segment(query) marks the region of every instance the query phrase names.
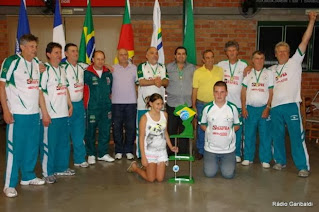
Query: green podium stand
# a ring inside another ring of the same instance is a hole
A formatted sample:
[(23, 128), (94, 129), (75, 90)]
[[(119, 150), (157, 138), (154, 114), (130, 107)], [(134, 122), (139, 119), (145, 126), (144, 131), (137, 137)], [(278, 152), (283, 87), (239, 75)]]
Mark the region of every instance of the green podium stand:
[(194, 157), (192, 154), (192, 140), (194, 137), (192, 121), (196, 112), (187, 106), (187, 104), (184, 104), (179, 106), (175, 108), (174, 113), (174, 115), (179, 116), (183, 121), (184, 130), (181, 134), (177, 135), (170, 135), (170, 138), (174, 138), (175, 140), (175, 146), (177, 146), (178, 138), (188, 138), (189, 140), (189, 154), (179, 154), (175, 153), (175, 154), (176, 155), (168, 157), (170, 161), (174, 161), (174, 167), (178, 166), (177, 165), (177, 161), (185, 161), (189, 162), (189, 175), (187, 176), (177, 176), (177, 171), (174, 171), (174, 177), (170, 178), (169, 181), (171, 183), (188, 183), (192, 184), (194, 183), (194, 179), (192, 175), (192, 162), (194, 161)]

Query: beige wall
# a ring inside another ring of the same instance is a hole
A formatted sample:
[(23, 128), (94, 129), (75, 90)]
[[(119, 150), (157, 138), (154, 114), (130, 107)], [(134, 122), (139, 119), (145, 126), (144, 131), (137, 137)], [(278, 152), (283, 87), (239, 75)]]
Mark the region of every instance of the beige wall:
[[(115, 55), (122, 23), (122, 16), (99, 16), (94, 18), (93, 16), (94, 22), (96, 49), (104, 51), (106, 55), (106, 62), (109, 64), (113, 64), (113, 60)], [(53, 27), (53, 16), (28, 16), (30, 25), (31, 33), (39, 37), (38, 56), (41, 60), (46, 61), (45, 52), (45, 48), (47, 44), (52, 41)], [(63, 18), (66, 37), (66, 43), (72, 42), (79, 45), (81, 37), (82, 30), (84, 19), (84, 17), (76, 16), (71, 17), (65, 17)], [(10, 55), (14, 53), (14, 47), (16, 35), (18, 16), (11, 16), (7, 18), (8, 24), (8, 30), (9, 52)]]

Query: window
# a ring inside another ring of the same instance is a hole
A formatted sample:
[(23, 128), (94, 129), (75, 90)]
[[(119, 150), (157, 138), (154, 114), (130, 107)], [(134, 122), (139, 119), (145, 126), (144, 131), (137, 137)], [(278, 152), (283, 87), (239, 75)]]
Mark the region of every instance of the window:
[[(268, 67), (272, 65), (277, 64), (277, 60), (275, 57), (274, 48), (277, 43), (281, 41), (287, 42), (290, 46), (290, 57), (294, 54), (300, 43), (303, 35), (306, 29), (308, 22), (258, 22), (258, 40), (257, 45), (258, 49), (264, 52), (266, 58), (265, 62), (265, 66)], [(319, 71), (319, 25), (316, 25), (311, 39), (309, 42), (307, 49), (305, 53), (305, 57), (302, 66), (304, 71)]]

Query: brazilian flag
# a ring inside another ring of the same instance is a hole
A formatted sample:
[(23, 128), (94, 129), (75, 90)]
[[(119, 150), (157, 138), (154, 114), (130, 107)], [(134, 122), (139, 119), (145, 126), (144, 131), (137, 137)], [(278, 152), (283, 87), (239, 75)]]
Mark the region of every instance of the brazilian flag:
[(91, 61), (95, 48), (95, 35), (93, 23), (93, 19), (92, 15), (91, 4), (89, 0), (88, 2), (85, 19), (83, 26), (83, 29), (80, 43), (79, 56), (79, 61), (82, 62), (89, 64), (91, 63)]

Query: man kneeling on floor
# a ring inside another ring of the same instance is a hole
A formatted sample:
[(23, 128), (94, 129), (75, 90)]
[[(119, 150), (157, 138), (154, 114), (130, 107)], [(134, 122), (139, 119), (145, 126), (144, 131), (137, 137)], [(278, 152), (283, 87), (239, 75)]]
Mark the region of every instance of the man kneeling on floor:
[(222, 81), (218, 81), (214, 86), (213, 91), (214, 101), (205, 105), (200, 120), (200, 126), (203, 131), (205, 131), (204, 162), (204, 175), (211, 178), (215, 176), (219, 168), (223, 177), (229, 179), (233, 178), (235, 174), (236, 159), (235, 150), (235, 143), (236, 137), (235, 133), (240, 127), (239, 117), (237, 107), (230, 102), (226, 101), (227, 91), (227, 87), (226, 83)]

